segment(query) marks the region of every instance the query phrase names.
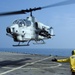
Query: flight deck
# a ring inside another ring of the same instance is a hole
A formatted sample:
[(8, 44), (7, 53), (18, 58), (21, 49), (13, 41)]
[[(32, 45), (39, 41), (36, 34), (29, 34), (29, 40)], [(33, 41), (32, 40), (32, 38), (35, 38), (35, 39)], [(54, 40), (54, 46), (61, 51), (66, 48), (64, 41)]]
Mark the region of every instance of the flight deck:
[(0, 75), (71, 75), (70, 68), (70, 67), (69, 63), (64, 63), (52, 62), (51, 60), (56, 57), (58, 59), (63, 58), (67, 58), (65, 57), (53, 56), (49, 56), (34, 54), (28, 54), (16, 53), (4, 52), (0, 52)]

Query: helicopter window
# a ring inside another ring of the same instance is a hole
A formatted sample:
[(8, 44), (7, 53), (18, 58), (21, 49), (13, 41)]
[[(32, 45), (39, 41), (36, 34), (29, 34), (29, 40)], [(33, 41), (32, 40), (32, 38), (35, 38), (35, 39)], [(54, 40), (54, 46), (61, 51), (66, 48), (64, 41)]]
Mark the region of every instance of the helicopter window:
[(25, 27), (25, 21), (23, 19), (19, 19), (17, 20), (16, 20), (12, 23), (14, 24), (18, 24), (19, 27), (22, 27), (24, 25)]
[(18, 22), (19, 27), (25, 26), (25, 23), (23, 19), (20, 19)]
[(31, 22), (26, 20), (26, 25), (29, 26), (31, 25)]
[(12, 23), (14, 24), (18, 24), (18, 21), (16, 20)]
[(19, 22), (19, 27), (22, 27), (22, 22)]

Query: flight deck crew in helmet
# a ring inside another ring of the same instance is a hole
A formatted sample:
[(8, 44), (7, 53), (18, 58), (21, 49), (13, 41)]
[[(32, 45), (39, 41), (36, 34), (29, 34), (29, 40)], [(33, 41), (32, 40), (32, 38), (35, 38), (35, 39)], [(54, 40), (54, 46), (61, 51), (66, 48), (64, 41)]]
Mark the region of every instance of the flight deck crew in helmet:
[(52, 59), (52, 61), (61, 62), (69, 62), (70, 63), (70, 67), (71, 69), (72, 75), (75, 75), (75, 50), (72, 51), (72, 56), (68, 57), (70, 58), (63, 59), (59, 59), (57, 60), (56, 58)]

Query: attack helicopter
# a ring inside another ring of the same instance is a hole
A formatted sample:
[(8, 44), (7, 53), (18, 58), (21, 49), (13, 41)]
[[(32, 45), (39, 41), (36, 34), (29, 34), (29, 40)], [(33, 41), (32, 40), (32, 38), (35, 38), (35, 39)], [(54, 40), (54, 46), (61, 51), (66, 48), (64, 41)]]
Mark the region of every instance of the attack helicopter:
[[(11, 15), (17, 14), (21, 14), (30, 12), (30, 16), (25, 19), (18, 19), (13, 22), (12, 25), (6, 28), (6, 32), (8, 32), (5, 34), (13, 38), (14, 42), (18, 42), (18, 44), (16, 45), (12, 45), (15, 46), (29, 46), (30, 41), (34, 41), (36, 42), (32, 44), (45, 44), (45, 41), (43, 40), (47, 39), (45, 40), (53, 38), (51, 37), (54, 36), (53, 29), (54, 28), (46, 25), (45, 25), (42, 23), (36, 20), (36, 19), (32, 14), (32, 12), (36, 10), (40, 10), (42, 8), (40, 7), (37, 8), (32, 8), (24, 10), (13, 12), (9, 12), (0, 14), (0, 16)], [(22, 43), (22, 44), (19, 43), (23, 42)], [(24, 43), (26, 44), (23, 44)]]
[[(54, 36), (55, 36), (53, 32), (53, 27), (52, 27), (45, 25), (42, 23), (36, 20), (36, 19), (32, 14), (33, 11), (39, 10), (47, 8), (59, 6), (72, 4), (75, 3), (74, 0), (70, 1), (72, 0), (68, 0), (60, 2), (54, 4), (41, 7), (27, 9), (25, 10), (16, 11), (8, 12), (0, 13), (0, 16), (15, 15), (19, 14), (23, 14), (30, 13), (30, 16), (25, 19), (18, 19), (14, 21), (12, 25), (6, 28), (6, 30), (7, 34), (5, 34), (11, 37), (12, 37), (15, 42), (18, 42), (18, 45), (12, 45), (15, 46), (29, 46), (30, 41), (35, 41), (34, 45), (35, 44), (45, 44), (44, 40), (46, 39), (46, 40), (50, 39)], [(23, 43), (25, 42), (28, 44), (20, 44), (22, 41)]]

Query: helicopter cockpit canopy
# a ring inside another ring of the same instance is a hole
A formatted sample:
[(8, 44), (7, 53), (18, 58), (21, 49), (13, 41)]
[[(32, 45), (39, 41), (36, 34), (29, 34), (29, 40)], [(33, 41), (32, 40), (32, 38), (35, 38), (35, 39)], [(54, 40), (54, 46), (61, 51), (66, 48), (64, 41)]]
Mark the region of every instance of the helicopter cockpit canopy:
[(30, 26), (31, 24), (31, 22), (25, 19), (19, 19), (17, 20), (16, 20), (12, 23), (14, 24), (18, 24), (19, 27), (26, 26)]

